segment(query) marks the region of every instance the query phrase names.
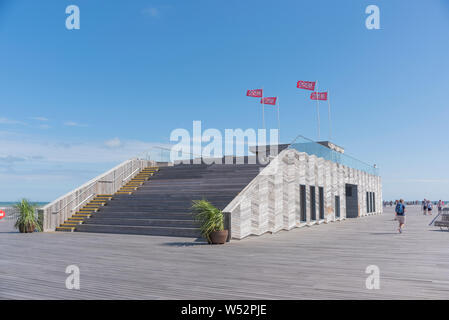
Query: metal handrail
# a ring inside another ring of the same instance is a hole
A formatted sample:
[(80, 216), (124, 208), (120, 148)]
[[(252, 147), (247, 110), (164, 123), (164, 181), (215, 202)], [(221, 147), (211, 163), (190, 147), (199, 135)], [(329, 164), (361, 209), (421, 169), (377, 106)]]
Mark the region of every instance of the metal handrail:
[(113, 181), (117, 180), (119, 177), (125, 173), (125, 169), (124, 168), (123, 172), (121, 172), (116, 178), (115, 176), (115, 180), (111, 180)]
[[(114, 179), (116, 180), (108, 181), (101, 180), (93, 182), (90, 186), (79, 194), (73, 199), (67, 203), (67, 204), (57, 211), (55, 212), (53, 212), (53, 214), (57, 214), (59, 213), (66, 208), (73, 202), (76, 200), (83, 194), (92, 188), (97, 183), (104, 182), (108, 182), (115, 183), (115, 182), (119, 177), (125, 173), (125, 169), (124, 168), (123, 172), (118, 175), (119, 176)], [(93, 195), (91, 195), (85, 199), (73, 209), (72, 210), (72, 211), (78, 207), (88, 199)]]
[(53, 214), (57, 214), (63, 210), (70, 204), (74, 201), (78, 199), (79, 197), (80, 196), (86, 192), (87, 191), (91, 189), (98, 181), (96, 181), (92, 183), (87, 189), (83, 191), (79, 194), (73, 199), (70, 201), (63, 207), (57, 211), (55, 212), (53, 212)]
[(88, 200), (96, 194), (94, 193), (91, 194), (91, 195), (86, 198), (75, 207), (70, 211), (74, 211), (75, 210)]
[(134, 172), (133, 172), (125, 178), (122, 180), (122, 182), (126, 180), (133, 175), (134, 175), (134, 173), (140, 170), (140, 168), (136, 168), (138, 169), (134, 170)]
[[(113, 180), (100, 180), (97, 182), (102, 183), (114, 183), (114, 185), (116, 181), (127, 171), (125, 167), (122, 172), (115, 177), (114, 178)], [(138, 170), (142, 169), (141, 168), (137, 168), (135, 171), (128, 176), (122, 180), (122, 182), (126, 180), (128, 178)], [(131, 167), (132, 169), (132, 164)]]

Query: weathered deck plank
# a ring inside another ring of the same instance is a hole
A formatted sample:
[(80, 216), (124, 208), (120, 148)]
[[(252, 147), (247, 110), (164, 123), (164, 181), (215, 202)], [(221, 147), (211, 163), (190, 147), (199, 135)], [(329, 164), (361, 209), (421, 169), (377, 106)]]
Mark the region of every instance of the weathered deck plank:
[[(5, 299), (371, 299), (375, 298), (390, 299), (449, 299), (449, 232), (441, 232), (436, 228), (427, 226), (432, 217), (421, 216), (412, 210), (408, 216), (406, 231), (400, 235), (396, 233), (396, 222), (392, 221), (391, 208), (384, 215), (367, 217), (299, 229), (251, 238), (222, 246), (203, 245), (188, 238), (82, 233), (47, 233), (25, 234), (11, 233), (11, 222), (0, 222), (0, 298)], [(81, 291), (65, 289), (65, 267), (71, 264), (79, 265), (81, 272)], [(381, 290), (366, 290), (365, 285), (365, 267), (372, 264), (379, 266), (381, 274)]]

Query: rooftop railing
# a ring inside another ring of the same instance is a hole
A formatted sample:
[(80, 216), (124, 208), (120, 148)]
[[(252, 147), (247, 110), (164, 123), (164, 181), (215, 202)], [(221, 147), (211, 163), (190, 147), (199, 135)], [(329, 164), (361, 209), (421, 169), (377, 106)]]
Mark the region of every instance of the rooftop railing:
[(314, 155), (316, 156), (348, 167), (366, 172), (370, 174), (378, 176), (379, 174), (379, 169), (372, 165), (370, 165), (349, 155), (338, 152), (302, 136), (298, 136), (295, 140), (288, 148), (294, 149), (300, 152), (304, 152), (310, 155)]
[[(363, 171), (373, 175), (379, 176), (379, 169), (374, 166), (357, 159), (349, 155), (338, 152), (307, 138), (300, 135), (289, 145), (289, 149), (295, 149), (300, 152), (304, 152), (310, 155), (314, 155), (321, 158), (355, 169)], [(162, 146), (154, 146), (138, 156), (141, 159), (151, 160), (159, 162), (175, 163), (180, 161), (191, 160), (202, 157), (202, 155), (195, 154), (181, 151), (172, 153), (170, 145), (166, 145)], [(207, 156), (203, 156), (203, 158), (212, 158)]]
[(138, 155), (138, 158), (142, 159), (155, 161), (157, 162), (168, 163), (176, 161), (187, 160), (191, 160), (195, 158), (201, 158), (201, 155), (194, 155), (193, 153), (181, 152), (182, 151), (172, 153), (172, 146), (168, 145), (164, 145), (162, 146), (154, 146)]

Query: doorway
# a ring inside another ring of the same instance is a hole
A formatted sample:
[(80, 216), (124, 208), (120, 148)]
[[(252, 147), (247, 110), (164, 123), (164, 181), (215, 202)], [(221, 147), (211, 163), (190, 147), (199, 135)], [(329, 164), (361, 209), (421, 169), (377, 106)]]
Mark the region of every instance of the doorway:
[(325, 216), (324, 199), (324, 189), (323, 187), (319, 187), (319, 218), (320, 220), (324, 220)]
[(316, 201), (315, 186), (310, 186), (310, 205), (311, 217), (311, 221), (316, 221)]
[(307, 221), (306, 214), (306, 186), (304, 185), (300, 185), (300, 222), (305, 222)]
[(346, 184), (346, 218), (356, 218), (359, 216), (358, 203), (358, 189), (357, 185), (350, 184)]
[(335, 196), (335, 212), (336, 218), (340, 218), (340, 196)]

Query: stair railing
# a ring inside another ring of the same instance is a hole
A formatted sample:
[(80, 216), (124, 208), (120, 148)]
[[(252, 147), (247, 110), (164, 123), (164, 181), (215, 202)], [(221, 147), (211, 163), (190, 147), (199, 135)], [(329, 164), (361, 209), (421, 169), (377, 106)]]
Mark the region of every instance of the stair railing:
[(73, 211), (71, 212), (76, 211), (76, 209), (77, 209), (91, 198), (96, 195), (94, 194), (96, 193), (93, 193), (90, 195), (81, 202), (71, 210)]
[(123, 183), (125, 181), (132, 176), (137, 172), (141, 170), (142, 169), (138, 168), (136, 170), (132, 172), (132, 173), (122, 180)]
[[(123, 182), (127, 180), (128, 178), (132, 176), (137, 172), (143, 169), (141, 166), (140, 166), (133, 171), (132, 171), (133, 167), (133, 162), (131, 162), (131, 167), (129, 171), (131, 171), (133, 172), (127, 176), (127, 177), (121, 180), (119, 179), (128, 171), (126, 167), (124, 168), (122, 172), (117, 175), (115, 174), (115, 170), (114, 172), (112, 180), (103, 180), (97, 182), (106, 183), (111, 183), (113, 184), (111, 193), (115, 193), (123, 184)], [(117, 182), (122, 182), (118, 184), (118, 187), (115, 186), (117, 186)]]
[[(52, 213), (54, 214), (58, 214), (66, 208), (73, 202), (79, 198), (79, 196), (80, 196), (85, 193), (85, 192), (89, 190), (94, 186), (95, 186), (95, 182), (93, 183), (92, 183), (90, 187), (79, 194), (73, 199), (67, 203), (67, 204), (57, 211)], [(78, 204), (75, 208), (79, 207), (79, 205)], [(81, 202), (82, 204), (85, 200)], [(88, 197), (88, 198), (92, 196), (92, 195)], [(72, 210), (73, 212), (73, 209)]]
[[(73, 212), (83, 204), (93, 197), (98, 194), (113, 194), (123, 185), (124, 181), (140, 170), (146, 167), (155, 165), (154, 161), (135, 158), (123, 162), (112, 169), (91, 180), (85, 184), (62, 196), (38, 210), (38, 213), (43, 216), (43, 227), (44, 231), (53, 231), (62, 223), (72, 216)], [(85, 197), (88, 192), (89, 196)], [(127, 178), (123, 179), (124, 175)], [(108, 185), (103, 184), (108, 182)]]

